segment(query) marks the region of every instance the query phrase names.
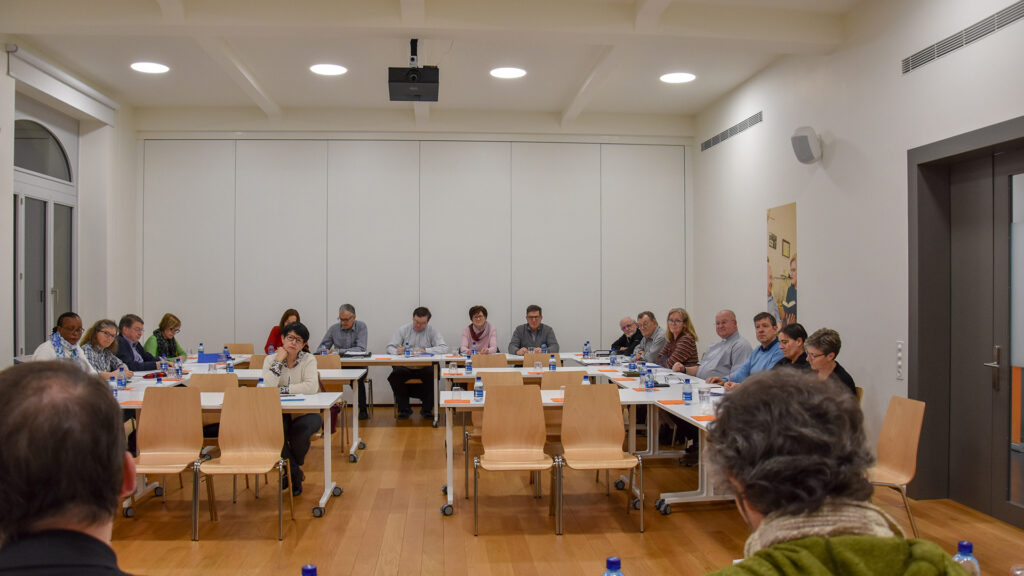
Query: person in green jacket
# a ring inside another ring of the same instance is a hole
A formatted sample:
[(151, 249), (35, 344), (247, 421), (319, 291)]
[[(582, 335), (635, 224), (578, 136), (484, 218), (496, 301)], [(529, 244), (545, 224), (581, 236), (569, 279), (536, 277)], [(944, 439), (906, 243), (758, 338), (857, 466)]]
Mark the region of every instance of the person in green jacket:
[(873, 491), (866, 472), (874, 460), (863, 431), (863, 416), (856, 398), (841, 385), (793, 368), (760, 372), (726, 395), (717, 408), (716, 419), (708, 434), (708, 454), (714, 466), (734, 490), (736, 505), (752, 532), (746, 543), (742, 562), (713, 573), (717, 576), (824, 575), (966, 575), (937, 544), (921, 539), (907, 539), (897, 522), (870, 501)]
[(171, 313), (167, 313), (162, 318), (158, 327), (147, 340), (144, 345), (144, 349), (150, 354), (158, 358), (163, 357), (172, 360), (177, 357), (186, 358), (186, 352), (177, 342), (175, 337), (180, 332), (181, 324), (180, 319)]

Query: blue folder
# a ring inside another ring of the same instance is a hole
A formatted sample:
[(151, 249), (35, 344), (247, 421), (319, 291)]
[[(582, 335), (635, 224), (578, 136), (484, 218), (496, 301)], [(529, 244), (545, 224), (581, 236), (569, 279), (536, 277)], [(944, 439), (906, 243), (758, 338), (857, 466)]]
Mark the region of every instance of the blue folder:
[(218, 356), (222, 353), (204, 353), (198, 355), (197, 363), (214, 363), (218, 362)]

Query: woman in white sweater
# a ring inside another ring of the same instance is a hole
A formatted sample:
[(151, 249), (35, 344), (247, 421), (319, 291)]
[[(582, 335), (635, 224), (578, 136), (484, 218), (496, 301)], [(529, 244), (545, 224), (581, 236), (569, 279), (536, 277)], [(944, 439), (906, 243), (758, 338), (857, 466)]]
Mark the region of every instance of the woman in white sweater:
[[(268, 356), (264, 362), (262, 377), (265, 385), (278, 387), (282, 394), (313, 394), (319, 392), (319, 380), (316, 360), (315, 356), (304, 350), (309, 340), (309, 331), (302, 323), (295, 322), (285, 326), (281, 332), (283, 344), (272, 356)], [(301, 467), (309, 450), (311, 436), (321, 428), (323, 423), (320, 414), (283, 414), (285, 442), (281, 456), (290, 459), (291, 473), (291, 485), (293, 496), (299, 496), (302, 492), (302, 481), (304, 477)]]
[(83, 326), (81, 318), (73, 312), (65, 312), (59, 316), (56, 325), (52, 330), (50, 337), (36, 348), (33, 355), (33, 360), (67, 360), (73, 362), (87, 372), (96, 374), (96, 370), (88, 361), (86, 355), (78, 344), (83, 332)]

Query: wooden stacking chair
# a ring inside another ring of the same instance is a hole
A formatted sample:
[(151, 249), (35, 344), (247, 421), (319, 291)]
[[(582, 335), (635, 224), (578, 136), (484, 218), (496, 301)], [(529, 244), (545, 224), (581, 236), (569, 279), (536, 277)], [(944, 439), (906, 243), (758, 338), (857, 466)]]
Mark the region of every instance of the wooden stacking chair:
[(262, 370), (267, 356), (266, 354), (253, 354), (249, 361), (249, 369)]
[[(481, 410), (470, 410), (472, 426), (468, 429), (463, 425), (464, 450), (465, 460), (464, 473), (466, 499), (469, 498), (468, 482), (469, 466), (469, 455), (470, 443), (474, 440), (480, 440), (483, 418)], [(523, 386), (524, 382), (521, 373), (517, 371), (511, 372), (493, 372), (480, 374), (485, 394), (489, 388), (501, 386)], [(472, 383), (469, 389), (473, 389)]]
[[(220, 373), (216, 374), (206, 373), (193, 373), (187, 382), (187, 386), (196, 388), (201, 392), (209, 393), (214, 392), (224, 392), (229, 389), (238, 387), (238, 379), (236, 373)], [(203, 426), (220, 422), (220, 414), (203, 414), (202, 419)], [(217, 439), (213, 438), (208, 438), (204, 440), (204, 446), (217, 446)]]
[[(198, 484), (201, 474), (211, 475), (264, 474), (276, 469), (278, 478), (279, 540), (283, 540), (283, 477), (291, 473), (289, 461), (281, 456), (284, 439), (280, 394), (275, 388), (232, 388), (224, 393), (220, 433), (221, 457), (202, 462), (195, 467), (194, 476), (192, 521), (193, 525), (193, 540), (198, 542)], [(212, 520), (217, 519), (211, 479), (207, 479)], [(294, 520), (294, 500), (289, 489), (289, 501), (292, 519)]]
[[(627, 515), (631, 506), (640, 510), (640, 532), (644, 532), (644, 500), (642, 460), (640, 456), (623, 452), (622, 447), (625, 434), (619, 395), (617, 387), (604, 385), (567, 387), (563, 410), (562, 429), (563, 458), (566, 465), (576, 470), (630, 469), (629, 496), (627, 500)], [(632, 497), (634, 471), (638, 480), (639, 498)], [(561, 474), (561, 468), (556, 473)]]
[[(541, 390), (559, 390), (563, 388), (567, 390), (572, 387), (581, 385), (585, 374), (577, 371), (558, 371), (552, 372), (548, 371), (541, 375)], [(546, 433), (548, 443), (553, 445), (553, 449), (549, 453), (553, 455), (561, 454), (560, 437), (561, 439), (562, 407), (544, 407)]]
[(889, 487), (900, 492), (915, 537), (918, 537), (918, 530), (910, 508), (905, 486), (915, 477), (918, 447), (925, 409), (924, 402), (893, 395), (890, 401), (881, 429), (876, 452), (876, 465), (869, 470), (869, 479), (873, 485)]
[[(544, 470), (560, 470), (561, 460), (544, 454), (545, 433), (541, 397), (539, 389), (533, 386), (493, 386), (487, 391), (483, 414), (482, 441), (484, 451), (482, 455), (474, 458), (474, 535), (478, 535), (479, 498), (478, 494), (480, 469), (492, 471), (529, 471), (536, 474)], [(560, 516), (560, 502), (556, 500), (561, 491), (558, 485), (560, 474), (553, 473), (551, 496), (556, 520), (556, 533), (561, 533), (561, 527), (557, 520)], [(535, 485), (535, 497), (540, 497), (541, 485), (539, 478)]]
[(858, 401), (858, 403), (862, 403), (862, 401), (864, 390), (862, 387), (856, 386), (855, 389), (856, 394)]
[[(552, 353), (539, 353), (529, 352), (524, 355), (523, 364), (525, 368), (532, 368), (535, 366), (535, 362), (540, 361), (545, 371), (548, 367)], [(553, 353), (558, 367), (562, 367), (562, 363), (559, 353)]]
[(254, 353), (254, 345), (251, 343), (228, 343), (224, 345), (227, 347), (230, 354), (250, 354), (250, 355)]
[[(138, 455), (135, 460), (137, 474), (162, 475), (162, 480), (156, 494), (166, 503), (167, 474), (179, 474), (193, 467), (198, 459), (203, 445), (201, 400), (199, 388), (177, 387), (163, 388), (152, 387), (145, 389), (143, 407), (140, 417), (137, 437)], [(126, 517), (133, 517), (136, 500), (132, 495), (130, 505), (123, 510)]]
[(508, 367), (507, 357), (503, 354), (477, 354), (472, 356), (474, 370), (478, 368), (504, 368)]

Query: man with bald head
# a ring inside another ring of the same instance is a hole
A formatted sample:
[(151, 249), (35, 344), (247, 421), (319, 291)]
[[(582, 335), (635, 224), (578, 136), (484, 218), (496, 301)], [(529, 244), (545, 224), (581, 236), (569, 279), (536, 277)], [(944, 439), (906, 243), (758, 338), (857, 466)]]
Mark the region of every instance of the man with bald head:
[(611, 350), (614, 354), (621, 355), (632, 355), (634, 350), (642, 338), (642, 334), (639, 332), (637, 323), (629, 315), (620, 320), (620, 328), (622, 334), (611, 346)]
[[(724, 309), (715, 316), (716, 333), (722, 339), (709, 347), (698, 365), (684, 368), (686, 373), (706, 380), (712, 377), (723, 378), (745, 362), (751, 353), (752, 347), (739, 333), (735, 314), (732, 310)], [(683, 371), (683, 366), (677, 363), (672, 370)]]

